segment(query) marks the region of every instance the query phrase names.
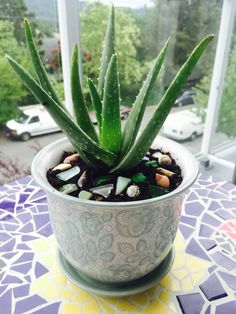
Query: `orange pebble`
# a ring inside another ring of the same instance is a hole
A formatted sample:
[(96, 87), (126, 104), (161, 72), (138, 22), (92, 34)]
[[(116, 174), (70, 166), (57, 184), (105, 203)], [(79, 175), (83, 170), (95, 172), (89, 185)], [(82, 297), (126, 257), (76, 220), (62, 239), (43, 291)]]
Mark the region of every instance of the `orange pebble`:
[(157, 185), (161, 186), (162, 187), (168, 189), (170, 185), (170, 181), (168, 177), (164, 175), (159, 175), (161, 174), (156, 173), (156, 181)]
[(73, 154), (69, 156), (64, 159), (63, 163), (69, 164), (73, 162), (76, 162), (79, 156), (79, 154)]

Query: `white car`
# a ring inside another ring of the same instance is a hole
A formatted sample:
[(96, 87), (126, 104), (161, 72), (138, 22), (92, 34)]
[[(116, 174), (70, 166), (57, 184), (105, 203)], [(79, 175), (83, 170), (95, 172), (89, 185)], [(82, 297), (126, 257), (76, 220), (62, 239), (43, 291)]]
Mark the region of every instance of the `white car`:
[(186, 109), (169, 115), (164, 123), (163, 128), (162, 134), (167, 137), (174, 139), (178, 141), (189, 139), (193, 140), (204, 132), (204, 125), (200, 117), (198, 117), (194, 111), (194, 109)]
[(44, 108), (40, 105), (33, 106), (28, 106), (28, 109), (23, 109), (19, 117), (13, 120), (8, 121), (5, 126), (5, 136), (15, 138), (19, 138), (24, 141), (29, 140), (31, 136), (35, 136), (37, 135), (50, 133), (59, 131), (59, 128), (51, 117)]

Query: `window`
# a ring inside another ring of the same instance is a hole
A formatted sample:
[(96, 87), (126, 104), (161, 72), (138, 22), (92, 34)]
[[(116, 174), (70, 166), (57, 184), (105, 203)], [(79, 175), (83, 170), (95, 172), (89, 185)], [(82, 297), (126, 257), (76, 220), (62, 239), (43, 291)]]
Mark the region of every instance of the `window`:
[(36, 123), (40, 121), (38, 116), (35, 116), (31, 118), (29, 122), (31, 124), (32, 123)]

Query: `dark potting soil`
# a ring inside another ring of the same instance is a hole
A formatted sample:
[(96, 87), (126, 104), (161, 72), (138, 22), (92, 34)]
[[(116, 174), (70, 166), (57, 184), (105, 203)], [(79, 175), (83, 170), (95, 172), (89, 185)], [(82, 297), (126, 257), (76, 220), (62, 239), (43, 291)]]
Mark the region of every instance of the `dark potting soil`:
[[(91, 200), (113, 202), (126, 202), (149, 199), (150, 198), (166, 194), (176, 189), (182, 182), (181, 170), (174, 160), (168, 152), (162, 152), (159, 150), (150, 149), (142, 161), (134, 168), (127, 171), (118, 171), (111, 174), (100, 169), (89, 168), (79, 156), (75, 161), (71, 162), (72, 167), (77, 166), (80, 168), (80, 172), (65, 182), (56, 176), (63, 171), (59, 170), (53, 170), (53, 167), (47, 171), (47, 177), (48, 181), (55, 189), (59, 190), (64, 186), (68, 184), (77, 184), (77, 190), (71, 193), (65, 193), (78, 198), (81, 191), (86, 191), (92, 193), (89, 199)], [(175, 174), (168, 176), (169, 182), (169, 186), (168, 188), (160, 186), (156, 180), (157, 168), (167, 169)], [(107, 197), (93, 193), (89, 190), (95, 187), (112, 184), (115, 186)], [(131, 178), (131, 180), (125, 189), (120, 194), (116, 195), (117, 178), (119, 177)], [(172, 163), (169, 165), (160, 164), (159, 159), (153, 155), (158, 152), (167, 155), (171, 158)], [(133, 197), (128, 196), (127, 189), (133, 185), (138, 186), (139, 194)], [(65, 158), (76, 153), (74, 152), (64, 152), (62, 155), (61, 160), (59, 164), (62, 164)], [(78, 187), (78, 180), (84, 173), (86, 178), (84, 181), (82, 187)], [(149, 161), (157, 161), (152, 163)], [(143, 182), (136, 182), (141, 181)]]

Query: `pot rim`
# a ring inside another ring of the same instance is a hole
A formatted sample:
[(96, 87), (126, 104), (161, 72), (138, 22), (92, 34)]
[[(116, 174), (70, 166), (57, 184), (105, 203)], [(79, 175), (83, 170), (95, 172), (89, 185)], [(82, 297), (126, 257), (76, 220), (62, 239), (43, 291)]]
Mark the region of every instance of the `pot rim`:
[[(37, 153), (33, 159), (31, 166), (31, 172), (32, 176), (35, 181), (42, 189), (48, 193), (52, 193), (59, 197), (65, 199), (74, 203), (79, 203), (83, 205), (96, 205), (96, 207), (121, 207), (125, 206), (132, 207), (142, 206), (146, 204), (151, 204), (160, 201), (166, 200), (177, 196), (181, 194), (186, 190), (194, 183), (197, 178), (198, 174), (198, 164), (196, 160), (190, 151), (183, 146), (177, 143), (172, 140), (159, 136), (157, 136), (153, 143), (158, 143), (158, 139), (168, 143), (169, 144), (178, 148), (181, 149), (182, 153), (186, 155), (192, 164), (189, 170), (191, 175), (189, 180), (184, 181), (184, 176), (182, 182), (179, 187), (167, 194), (153, 198), (142, 200), (126, 202), (111, 202), (88, 200), (83, 200), (70, 195), (64, 194), (55, 189), (47, 180), (46, 176), (44, 178), (38, 167), (39, 161), (43, 156), (51, 151), (56, 147), (61, 146), (67, 142), (69, 143), (68, 138), (64, 137), (54, 142), (47, 145)], [(169, 151), (172, 153), (172, 150)], [(62, 149), (63, 152), (63, 146)]]

